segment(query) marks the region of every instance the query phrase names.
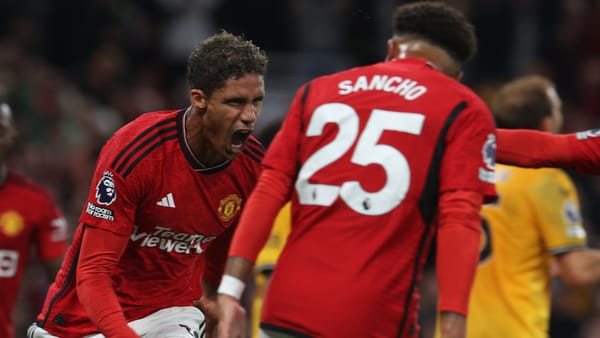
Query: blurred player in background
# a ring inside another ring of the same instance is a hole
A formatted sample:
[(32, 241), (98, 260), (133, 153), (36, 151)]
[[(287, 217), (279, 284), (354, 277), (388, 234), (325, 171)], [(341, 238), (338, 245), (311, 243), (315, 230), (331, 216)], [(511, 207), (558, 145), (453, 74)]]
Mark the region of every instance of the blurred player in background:
[[(485, 205), (482, 210), (484, 232), (480, 264), (478, 268), (471, 296), (467, 336), (481, 338), (504, 337), (540, 338), (549, 336), (551, 264), (555, 258), (558, 275), (570, 286), (586, 285), (600, 280), (600, 250), (586, 249), (586, 233), (582, 225), (578, 195), (575, 186), (566, 173), (558, 169), (527, 169), (504, 165), (497, 165), (496, 171), (498, 203)], [(515, 80), (501, 87), (491, 105), (498, 127), (510, 129), (529, 129), (555, 133), (560, 131), (562, 121), (561, 102), (552, 82), (540, 76), (527, 76)]]
[(243, 204), (256, 183), (264, 150), (262, 146), (251, 134), (261, 110), (264, 96), (264, 76), (268, 61), (265, 53), (249, 41), (223, 31), (208, 38), (194, 48), (188, 60), (188, 75), (190, 106), (183, 109), (146, 113), (120, 129), (104, 146), (99, 157), (89, 195), (71, 246), (36, 323), (29, 329), (29, 337), (161, 337), (202, 337), (210, 328), (204, 314), (192, 305), (195, 299), (214, 296), (223, 271), (230, 240)]
[(351, 69), (315, 79), (301, 87), (293, 101), (280, 131), (273, 141), (263, 162), (264, 170), (244, 212), (230, 251), (226, 271), (219, 287), (219, 337), (243, 337), (245, 333), (245, 314), (238, 301), (258, 253), (268, 238), (275, 216), (288, 200), (292, 200), (292, 228), (269, 287), (262, 314), (261, 333), (262, 337), (419, 337), (417, 312), (419, 305), (418, 284), (432, 237), (437, 232), (437, 275), (440, 282), (440, 307), (444, 338), (464, 337), (469, 294), (479, 255), (480, 231), (480, 207), (485, 198), (495, 198), (494, 177), (495, 128), (489, 109), (471, 90), (459, 83), (462, 64), (472, 58), (477, 50), (474, 28), (460, 12), (440, 2), (418, 2), (397, 7), (393, 16), (394, 35), (388, 42), (387, 62)]
[(57, 205), (45, 188), (25, 177), (9, 169), (5, 161), (9, 149), (14, 143), (17, 133), (10, 107), (4, 103), (0, 103), (0, 337), (9, 338), (15, 337), (11, 316), (18, 295), (31, 247), (33, 245), (49, 279), (53, 280), (60, 266), (66, 248), (67, 234), (67, 225)]

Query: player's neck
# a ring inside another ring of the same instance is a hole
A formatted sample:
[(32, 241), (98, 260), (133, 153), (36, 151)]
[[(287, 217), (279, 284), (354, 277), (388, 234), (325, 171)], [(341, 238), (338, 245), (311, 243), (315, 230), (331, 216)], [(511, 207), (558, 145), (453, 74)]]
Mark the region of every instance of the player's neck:
[(224, 158), (218, 154), (214, 155), (210, 155), (215, 151), (211, 151), (210, 143), (206, 136), (209, 132), (205, 130), (202, 124), (198, 119), (200, 116), (190, 106), (184, 115), (184, 128), (186, 132), (185, 140), (189, 150), (198, 164), (207, 169), (218, 167), (229, 161), (225, 158)]
[(427, 60), (430, 65), (434, 68), (453, 78), (458, 78), (460, 73), (460, 65), (456, 63), (449, 53), (443, 49), (423, 40), (408, 36), (408, 37), (402, 36), (404, 37), (394, 37), (388, 41), (388, 60), (396, 58), (406, 58), (413, 57)]

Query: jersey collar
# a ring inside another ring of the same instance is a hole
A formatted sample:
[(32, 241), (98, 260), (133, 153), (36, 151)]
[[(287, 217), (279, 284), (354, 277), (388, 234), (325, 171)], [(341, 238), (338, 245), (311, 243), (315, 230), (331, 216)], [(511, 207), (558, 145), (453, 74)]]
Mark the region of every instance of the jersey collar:
[(187, 160), (195, 171), (205, 174), (209, 174), (218, 172), (225, 169), (231, 164), (231, 160), (227, 160), (215, 166), (209, 167), (207, 166), (194, 155), (187, 139), (186, 130), (186, 120), (187, 114), (191, 107), (180, 110), (177, 117), (177, 125), (179, 142), (182, 150)]

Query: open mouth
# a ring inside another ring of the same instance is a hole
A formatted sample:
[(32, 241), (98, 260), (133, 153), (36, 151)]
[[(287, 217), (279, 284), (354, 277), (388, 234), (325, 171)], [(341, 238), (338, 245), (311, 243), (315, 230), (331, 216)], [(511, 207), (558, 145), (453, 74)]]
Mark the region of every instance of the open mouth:
[(232, 147), (241, 149), (245, 144), (248, 138), (251, 134), (252, 130), (238, 130), (233, 133), (232, 138)]

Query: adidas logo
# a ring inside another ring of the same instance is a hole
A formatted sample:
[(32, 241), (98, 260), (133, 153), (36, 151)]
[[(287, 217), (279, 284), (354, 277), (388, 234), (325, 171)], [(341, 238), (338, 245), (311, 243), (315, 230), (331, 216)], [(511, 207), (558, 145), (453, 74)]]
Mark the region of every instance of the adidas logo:
[(165, 207), (174, 208), (176, 207), (174, 202), (173, 195), (172, 193), (169, 193), (164, 197), (159, 201), (155, 203), (159, 206)]

